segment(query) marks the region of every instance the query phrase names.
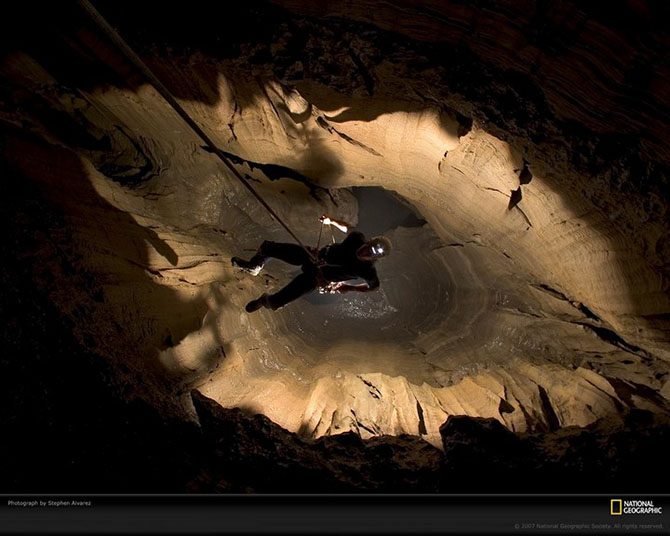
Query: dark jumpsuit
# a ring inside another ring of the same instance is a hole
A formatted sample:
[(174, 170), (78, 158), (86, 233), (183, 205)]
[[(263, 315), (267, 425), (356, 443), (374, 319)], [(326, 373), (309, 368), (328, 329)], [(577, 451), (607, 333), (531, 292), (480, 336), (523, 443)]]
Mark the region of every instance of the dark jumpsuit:
[(268, 257), (276, 258), (293, 265), (301, 265), (302, 273), (297, 276), (287, 285), (276, 293), (268, 296), (268, 303), (273, 310), (280, 308), (303, 295), (312, 291), (325, 282), (337, 282), (360, 278), (365, 280), (371, 288), (379, 287), (379, 280), (373, 262), (358, 259), (356, 252), (366, 241), (362, 233), (354, 231), (349, 234), (342, 243), (325, 246), (318, 253), (319, 265), (317, 266), (306, 250), (300, 246), (295, 244), (264, 241), (257, 254), (250, 262), (261, 266)]

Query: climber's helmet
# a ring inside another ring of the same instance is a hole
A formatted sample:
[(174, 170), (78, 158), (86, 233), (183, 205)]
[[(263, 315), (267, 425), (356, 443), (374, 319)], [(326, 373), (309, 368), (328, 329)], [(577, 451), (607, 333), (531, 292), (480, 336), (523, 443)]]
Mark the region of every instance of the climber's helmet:
[(386, 256), (390, 253), (392, 246), (390, 240), (383, 236), (376, 236), (358, 248), (356, 253), (359, 260), (372, 261), (378, 260)]

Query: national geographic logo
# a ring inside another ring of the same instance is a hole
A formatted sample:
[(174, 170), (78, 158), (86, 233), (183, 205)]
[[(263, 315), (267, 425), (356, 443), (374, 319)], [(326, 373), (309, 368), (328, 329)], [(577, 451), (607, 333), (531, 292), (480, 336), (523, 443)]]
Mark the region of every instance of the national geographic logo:
[(662, 507), (654, 505), (653, 501), (649, 500), (633, 500), (611, 499), (610, 504), (610, 511), (611, 515), (636, 514), (662, 514)]

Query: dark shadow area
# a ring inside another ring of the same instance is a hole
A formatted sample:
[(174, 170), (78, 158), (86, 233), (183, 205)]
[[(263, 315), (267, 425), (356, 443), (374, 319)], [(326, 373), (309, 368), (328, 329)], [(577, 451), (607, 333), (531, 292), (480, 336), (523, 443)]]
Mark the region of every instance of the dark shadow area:
[(425, 220), (411, 204), (395, 193), (376, 187), (358, 187), (352, 189), (359, 205), (358, 222), (355, 229), (370, 237), (383, 234), (397, 227), (421, 227), (427, 224)]
[[(31, 249), (21, 255), (32, 258), (33, 266), (30, 276), (35, 278), (35, 287), (65, 304), (71, 319), (79, 321), (78, 334), (92, 349), (116, 351), (120, 354), (116, 360), (134, 368), (138, 353), (146, 352), (145, 359), (151, 359), (158, 351), (177, 344), (189, 333), (199, 328), (208, 308), (203, 299), (196, 299), (186, 303), (170, 288), (157, 282), (161, 275), (149, 268), (148, 244), (172, 266), (178, 265), (178, 254), (153, 230), (141, 226), (128, 214), (111, 205), (95, 191), (78, 157), (71, 151), (46, 143), (33, 135), (6, 127), (2, 132), (2, 153), (5, 169), (5, 187), (11, 189), (23, 184), (32, 184), (31, 188), (40, 193), (44, 210), (56, 214), (60, 223), (57, 229), (42, 231), (31, 227), (42, 224), (37, 216), (34, 221), (24, 215), (18, 218), (26, 224), (21, 236), (35, 235)], [(137, 300), (138, 311), (130, 311), (115, 297), (105, 295), (113, 281), (106, 281), (112, 273), (122, 281), (127, 293), (126, 300)], [(108, 263), (108, 275), (96, 272), (94, 267), (102, 258)], [(12, 205), (14, 210), (21, 211), (26, 200)], [(157, 364), (149, 362), (149, 370)]]
[[(3, 268), (0, 272), (0, 318), (3, 328), (0, 332), (0, 395), (3, 409), (0, 418), (3, 437), (0, 447), (2, 493), (125, 492), (133, 491), (160, 492), (183, 490), (199, 459), (198, 435), (194, 425), (179, 419), (166, 417), (141, 399), (126, 400), (135, 388), (130, 382), (141, 382), (128, 359), (137, 359), (138, 355), (111, 354), (119, 362), (112, 364), (80, 339), (98, 336), (97, 344), (112, 345), (113, 339), (123, 337), (124, 326), (102, 337), (94, 330), (102, 328), (90, 302), (104, 302), (105, 296), (95, 280), (72, 260), (76, 252), (68, 234), (69, 225), (62, 214), (44, 197), (43, 184), (33, 181), (4, 162), (1, 166), (0, 246)], [(59, 291), (83, 296), (72, 315), (65, 315), (52, 301), (51, 294)], [(7, 144), (7, 133), (3, 133), (0, 144), (3, 151), (17, 148), (16, 141)], [(31, 142), (34, 156), (49, 150)], [(139, 268), (134, 271), (139, 283), (148, 278)], [(52, 159), (50, 163), (66, 165), (68, 157)], [(80, 174), (84, 189), (89, 180)], [(119, 367), (127, 369), (127, 374), (120, 374)], [(71, 183), (63, 188), (77, 188)]]
[[(244, 159), (234, 154), (224, 151), (220, 151), (220, 154), (235, 164), (240, 165), (245, 165), (252, 171), (256, 169), (260, 170), (269, 181), (274, 181), (282, 179), (291, 179), (304, 185), (310, 190), (310, 194), (315, 200), (319, 200), (318, 193), (329, 195), (327, 188), (323, 188), (301, 173), (295, 170), (285, 166), (274, 164), (264, 164)], [(320, 168), (318, 175), (322, 178), (328, 178), (332, 180), (342, 173), (342, 167), (335, 159), (329, 158), (325, 151), (320, 151), (315, 149), (307, 153), (301, 165), (308, 167), (320, 166), (324, 165), (324, 168)], [(206, 146), (200, 147), (207, 152), (212, 153), (215, 152)], [(246, 175), (247, 180), (252, 180), (254, 179)]]
[[(215, 402), (194, 391), (193, 400), (202, 425), (203, 441), (215, 462), (202, 469), (194, 483), (199, 488), (238, 492), (259, 491), (284, 493), (288, 491), (337, 492), (511, 493), (515, 492), (552, 493), (574, 492), (576, 488), (583, 493), (611, 493), (613, 489), (648, 493), (663, 492), (668, 469), (657, 464), (670, 444), (670, 426), (647, 412), (637, 410), (628, 414), (625, 427), (611, 429), (604, 423), (596, 423), (586, 428), (570, 428), (548, 433), (514, 434), (493, 418), (450, 417), (440, 430), (445, 451), (441, 452), (431, 445), (412, 436), (378, 437), (365, 441), (352, 432), (311, 440), (301, 440), (261, 415), (250, 415), (239, 409), (223, 409)], [(639, 474), (656, 474), (660, 478), (641, 480)], [(237, 437), (238, 441), (226, 441), (227, 437)]]

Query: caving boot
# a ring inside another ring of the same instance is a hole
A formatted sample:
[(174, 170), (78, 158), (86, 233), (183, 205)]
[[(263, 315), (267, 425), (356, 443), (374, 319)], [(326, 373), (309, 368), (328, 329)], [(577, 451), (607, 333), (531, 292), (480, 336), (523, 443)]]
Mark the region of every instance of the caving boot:
[(245, 309), (249, 314), (256, 311), (263, 307), (271, 308), (269, 303), (267, 294), (263, 294), (257, 299), (251, 301), (246, 305)]
[(256, 259), (252, 258), (250, 261), (246, 261), (238, 257), (232, 257), (231, 262), (232, 265), (254, 276), (258, 275), (262, 269), (264, 264), (263, 262), (259, 263), (253, 261)]

